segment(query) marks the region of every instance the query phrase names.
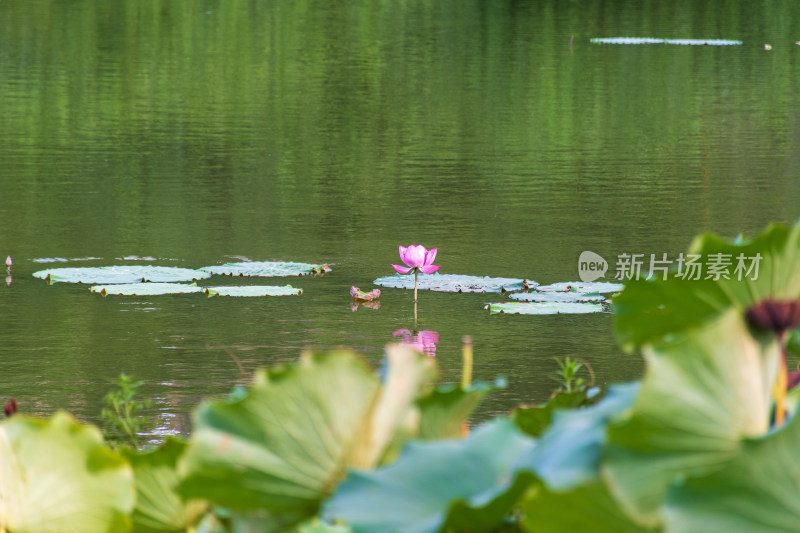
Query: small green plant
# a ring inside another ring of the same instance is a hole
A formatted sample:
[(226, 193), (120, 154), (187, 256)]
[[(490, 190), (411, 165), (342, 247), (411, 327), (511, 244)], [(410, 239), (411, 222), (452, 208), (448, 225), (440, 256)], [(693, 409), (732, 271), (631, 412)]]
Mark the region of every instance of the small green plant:
[(106, 407), (101, 410), (101, 417), (104, 423), (103, 432), (108, 442), (116, 447), (127, 445), (133, 448), (138, 448), (139, 434), (147, 428), (152, 425), (150, 421), (138, 413), (152, 404), (149, 400), (140, 401), (136, 399), (138, 389), (144, 382), (135, 380), (122, 372), (117, 378), (113, 379), (111, 383), (120, 389), (107, 392), (104, 400)]
[(583, 363), (577, 360), (573, 360), (568, 355), (563, 361), (557, 358), (555, 360), (560, 367), (553, 378), (561, 384), (555, 392), (563, 392), (570, 393), (578, 391), (586, 387), (587, 383), (583, 378), (577, 377), (578, 372), (584, 367)]

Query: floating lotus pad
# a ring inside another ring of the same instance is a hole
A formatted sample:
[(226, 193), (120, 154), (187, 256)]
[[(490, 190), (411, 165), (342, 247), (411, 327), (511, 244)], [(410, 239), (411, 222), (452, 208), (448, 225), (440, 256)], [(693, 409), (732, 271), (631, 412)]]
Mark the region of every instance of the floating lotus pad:
[(210, 277), (210, 273), (205, 271), (174, 267), (152, 266), (103, 266), (95, 267), (60, 268), (37, 271), (32, 276), (43, 279), (50, 283), (59, 282), (105, 284), (109, 285), (148, 282), (173, 282), (192, 281)]
[(489, 303), (484, 307), (491, 313), (503, 313), (533, 315), (564, 314), (583, 314), (594, 313), (603, 311), (603, 305), (598, 303), (562, 302), (515, 302)]
[(314, 264), (291, 262), (251, 262), (246, 262), (229, 263), (221, 265), (201, 267), (200, 270), (213, 274), (245, 277), (244, 276), (274, 277), (297, 276), (322, 274), (332, 269), (326, 264)]
[(302, 295), (303, 290), (299, 288), (295, 288), (290, 285), (284, 286), (227, 286), (209, 287), (205, 288), (206, 295), (210, 297), (215, 296), (251, 297)]
[(511, 299), (528, 302), (601, 302), (607, 299), (606, 297), (598, 293), (566, 292), (551, 291), (541, 292), (536, 291), (525, 293), (514, 293), (510, 295)]
[(599, 293), (603, 294), (621, 292), (625, 286), (619, 283), (601, 282), (584, 282), (576, 281), (574, 282), (563, 282), (540, 286), (535, 287), (537, 291), (548, 292), (571, 292), (587, 294), (592, 293)]
[[(496, 278), (451, 274), (441, 274), (436, 273), (418, 276), (418, 288), (421, 289), (442, 292), (468, 292), (473, 293), (496, 292), (508, 292), (519, 291), (537, 287), (538, 283), (524, 279), (508, 278)], [(414, 275), (396, 275), (378, 278), (373, 283), (377, 285), (391, 288), (414, 289)]]
[(651, 44), (688, 45), (693, 46), (740, 46), (744, 43), (739, 40), (713, 39), (667, 39), (631, 37), (615, 37), (613, 38), (594, 38), (590, 39), (590, 43), (599, 44), (636, 45)]
[(98, 293), (104, 296), (109, 295), (132, 296), (148, 296), (172, 294), (201, 293), (205, 289), (194, 284), (172, 283), (134, 283), (103, 285), (96, 285), (89, 288), (91, 292)]
[(37, 258), (33, 259), (33, 262), (38, 263), (67, 262), (72, 261), (83, 261), (98, 260), (103, 259), (96, 257), (87, 257), (83, 258), (73, 258), (69, 259), (65, 258)]

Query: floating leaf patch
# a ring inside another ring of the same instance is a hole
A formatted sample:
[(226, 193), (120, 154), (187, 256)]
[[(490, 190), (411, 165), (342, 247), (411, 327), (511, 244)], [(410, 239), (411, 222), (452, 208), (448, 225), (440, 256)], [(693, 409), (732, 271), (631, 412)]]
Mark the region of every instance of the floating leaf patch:
[(298, 295), (302, 294), (303, 290), (299, 288), (292, 287), (290, 284), (283, 286), (227, 286), (207, 287), (205, 290), (207, 296), (259, 297), (270, 296), (277, 296)]
[(33, 259), (33, 262), (38, 263), (66, 262), (73, 261), (83, 261), (98, 260), (103, 259), (96, 257), (88, 257), (84, 258), (74, 258), (70, 259), (62, 258), (39, 258)]
[(562, 282), (536, 287), (536, 291), (549, 292), (575, 292), (587, 294), (588, 293), (599, 293), (603, 294), (614, 293), (622, 291), (625, 286), (619, 283), (601, 282), (585, 282), (576, 281), (572, 282)]
[(693, 46), (740, 46), (744, 43), (739, 40), (713, 39), (668, 39), (650, 38), (628, 37), (617, 37), (613, 38), (591, 38), (590, 42), (596, 44), (614, 44), (631, 45), (654, 44), (686, 45)]
[[(418, 288), (441, 292), (467, 292), (474, 293), (497, 292), (510, 292), (524, 290), (538, 286), (538, 283), (524, 279), (510, 278), (496, 278), (465, 275), (435, 273), (427, 275), (418, 275)], [(397, 274), (379, 278), (374, 281), (376, 285), (393, 288), (414, 289), (414, 276)]]
[(174, 267), (152, 266), (103, 266), (95, 267), (60, 268), (37, 271), (32, 276), (43, 279), (50, 283), (59, 282), (105, 284), (121, 284), (145, 282), (173, 282), (192, 281), (210, 277), (210, 273), (198, 270)]
[(171, 294), (179, 294), (204, 292), (204, 289), (194, 284), (170, 283), (132, 283), (130, 284), (96, 285), (89, 288), (91, 292), (98, 293), (104, 296), (109, 295), (132, 296), (147, 296)]
[(567, 302), (563, 301), (552, 301), (550, 302), (512, 302), (490, 303), (486, 305), (485, 309), (488, 309), (490, 313), (503, 313), (533, 315), (562, 314), (583, 314), (599, 312), (603, 312), (603, 305), (599, 303)]
[(521, 301), (530, 302), (601, 302), (606, 300), (606, 297), (598, 293), (564, 292), (551, 291), (545, 292), (539, 292), (539, 290), (527, 293), (514, 293), (510, 295), (510, 298)]
[(274, 277), (297, 276), (323, 274), (332, 269), (326, 264), (314, 264), (295, 262), (247, 262), (228, 263), (223, 265), (201, 267), (200, 270), (213, 274), (245, 277), (244, 276)]

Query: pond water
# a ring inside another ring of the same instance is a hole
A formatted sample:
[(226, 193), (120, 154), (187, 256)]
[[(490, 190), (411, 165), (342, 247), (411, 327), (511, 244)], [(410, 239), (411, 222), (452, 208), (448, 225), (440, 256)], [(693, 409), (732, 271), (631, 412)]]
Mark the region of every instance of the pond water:
[[(343, 2), (167, 1), (138, 2), (10, 0), (0, 6), (0, 255), (14, 258), (10, 285), (0, 284), (0, 398), (17, 397), (22, 411), (46, 415), (61, 407), (96, 423), (109, 380), (123, 371), (143, 380), (163, 432), (188, 431), (188, 414), (202, 397), (227, 393), (260, 366), (295, 360), (304, 348), (352, 347), (377, 365), (395, 331), (414, 328), (411, 290), (384, 289), (378, 309), (350, 307), (350, 286), (372, 291), (374, 279), (393, 273), (400, 243), (437, 247), (442, 273), (526, 278), (545, 283), (576, 280), (580, 252), (591, 249), (614, 265), (620, 253), (678, 255), (700, 231), (753, 235), (771, 222), (793, 223), (800, 214), (800, 38), (800, 5), (711, 1), (639, 5), (635, 2)], [(591, 365), (598, 385), (640, 377), (642, 358), (622, 353), (614, 343), (611, 314), (535, 316), (488, 315), (483, 306), (506, 296), (420, 292), (418, 329), (437, 333), (436, 355), (444, 382), (459, 380), (462, 336), (473, 337), (477, 379), (506, 376), (509, 386), (486, 401), (477, 418), (505, 411), (517, 403), (544, 400), (553, 386), (554, 357), (580, 357)], [(324, 276), (255, 281), (302, 287), (302, 297), (210, 298), (195, 294), (151, 297), (102, 297), (79, 285), (46, 283), (30, 274), (48, 267), (147, 264), (193, 268), (239, 260), (328, 262), (333, 270)], [(739, 39), (742, 45), (708, 46), (596, 44), (590, 38)], [(42, 264), (46, 258), (85, 259)]]

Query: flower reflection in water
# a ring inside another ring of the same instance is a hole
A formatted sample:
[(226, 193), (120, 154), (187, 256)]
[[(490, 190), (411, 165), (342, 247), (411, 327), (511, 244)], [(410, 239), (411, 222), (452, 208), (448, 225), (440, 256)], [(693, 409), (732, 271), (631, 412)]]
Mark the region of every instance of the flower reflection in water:
[(412, 348), (427, 356), (435, 357), (436, 345), (439, 341), (439, 334), (435, 331), (425, 330), (417, 332), (406, 329), (399, 329), (392, 333), (393, 337), (401, 337), (399, 342)]
[(380, 301), (370, 301), (352, 300), (350, 303), (350, 307), (351, 311), (355, 312), (359, 307), (364, 307), (370, 309), (379, 309), (381, 305)]

